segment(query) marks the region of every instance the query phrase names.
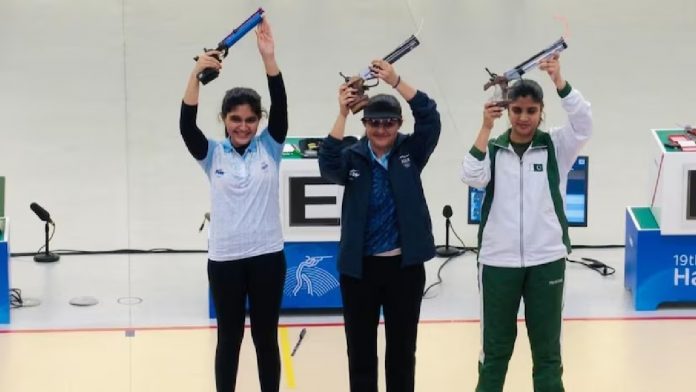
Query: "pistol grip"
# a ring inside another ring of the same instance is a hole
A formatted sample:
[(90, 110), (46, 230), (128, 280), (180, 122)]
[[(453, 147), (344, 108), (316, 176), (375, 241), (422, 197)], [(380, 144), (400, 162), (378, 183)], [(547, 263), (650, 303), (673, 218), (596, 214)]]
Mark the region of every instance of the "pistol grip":
[(506, 99), (504, 100), (496, 101), (495, 104), (498, 108), (499, 107), (507, 109), (511, 101)]
[(349, 107), (352, 113), (354, 114), (361, 111), (367, 104), (369, 98), (364, 92), (368, 89), (365, 85), (365, 80), (358, 76), (354, 76), (349, 78), (346, 82), (348, 86), (355, 89), (357, 94), (356, 99)]
[(359, 95), (363, 95), (366, 89), (365, 85), (364, 84), (364, 80), (358, 76), (352, 76), (347, 82), (348, 87), (350, 87), (356, 89)]
[(197, 76), (198, 80), (204, 85), (215, 79), (219, 76), (219, 71), (213, 68), (205, 68), (204, 70), (200, 72)]
[[(206, 68), (197, 75), (198, 80), (204, 85), (215, 79), (219, 76), (219, 71), (213, 68)], [(218, 61), (222, 61), (221, 56), (215, 54), (210, 55), (218, 60)], [(204, 48), (204, 52), (208, 53), (215, 49), (210, 49)], [(196, 61), (198, 61), (199, 55), (193, 58)], [(224, 57), (225, 52), (222, 56)]]
[(353, 104), (349, 106), (350, 109), (353, 114), (357, 113), (364, 109), (364, 108), (367, 104), (369, 99), (367, 95), (364, 94), (357, 97)]

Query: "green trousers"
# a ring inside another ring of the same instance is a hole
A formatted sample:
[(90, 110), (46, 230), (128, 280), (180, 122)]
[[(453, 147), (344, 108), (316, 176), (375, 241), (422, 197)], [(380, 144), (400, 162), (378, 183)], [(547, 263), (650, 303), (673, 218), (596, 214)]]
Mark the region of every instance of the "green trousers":
[[(502, 392), (509, 361), (512, 355), (517, 334), (517, 316), (521, 298), (525, 301), (525, 317), (533, 360), (533, 383), (535, 392), (563, 392), (561, 350), (560, 344), (565, 273), (565, 258), (538, 266), (518, 268), (507, 268), (479, 265), (479, 288), (482, 310), (482, 348), (479, 360), (479, 377), (476, 392)], [(520, 390), (511, 385), (510, 391)]]

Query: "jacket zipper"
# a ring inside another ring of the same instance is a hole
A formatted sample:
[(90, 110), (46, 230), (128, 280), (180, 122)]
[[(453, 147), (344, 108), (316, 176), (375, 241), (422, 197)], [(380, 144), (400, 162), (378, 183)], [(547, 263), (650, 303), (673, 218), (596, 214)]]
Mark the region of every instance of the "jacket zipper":
[[(524, 204), (523, 201), (524, 197), (523, 174), (523, 157), (520, 157), (520, 249), (521, 267), (525, 268), (524, 255), (524, 240), (523, 219)], [(524, 156), (526, 150), (522, 155)]]

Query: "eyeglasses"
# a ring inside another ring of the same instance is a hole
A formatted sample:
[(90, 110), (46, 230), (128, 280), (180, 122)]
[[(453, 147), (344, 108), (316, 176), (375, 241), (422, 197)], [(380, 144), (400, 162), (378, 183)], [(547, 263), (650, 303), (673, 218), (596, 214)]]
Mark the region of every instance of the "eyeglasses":
[(381, 126), (384, 128), (393, 128), (401, 124), (401, 119), (397, 118), (373, 119), (369, 119), (363, 118), (362, 121), (364, 125), (373, 128), (377, 128)]

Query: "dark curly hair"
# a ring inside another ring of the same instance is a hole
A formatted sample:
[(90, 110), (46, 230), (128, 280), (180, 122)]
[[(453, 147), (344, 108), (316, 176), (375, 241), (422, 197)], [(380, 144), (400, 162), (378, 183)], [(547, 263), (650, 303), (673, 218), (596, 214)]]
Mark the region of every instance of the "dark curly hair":
[(227, 91), (222, 101), (220, 116), (224, 119), (226, 115), (240, 105), (248, 104), (259, 119), (261, 118), (264, 111), (261, 106), (261, 97), (256, 91), (250, 88), (242, 87), (236, 87)]

